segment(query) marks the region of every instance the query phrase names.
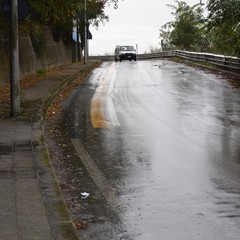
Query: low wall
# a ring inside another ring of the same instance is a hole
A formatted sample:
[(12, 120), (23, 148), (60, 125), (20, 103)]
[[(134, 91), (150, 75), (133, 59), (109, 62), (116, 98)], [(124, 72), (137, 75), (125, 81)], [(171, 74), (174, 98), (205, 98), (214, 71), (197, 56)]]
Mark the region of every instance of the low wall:
[[(56, 66), (71, 62), (72, 58), (71, 53), (72, 55), (71, 45), (67, 46), (61, 41), (55, 42), (53, 38), (52, 33), (49, 28), (46, 27), (44, 31), (44, 38), (46, 45), (46, 50), (44, 56), (40, 58), (38, 58), (33, 48), (30, 36), (28, 35), (24, 35), (19, 38), (19, 51), (20, 73), (20, 79), (27, 75), (34, 73), (38, 70), (43, 69), (47, 69)], [(9, 83), (9, 78), (10, 80), (9, 73), (10, 72), (9, 65), (9, 49), (0, 49), (0, 84), (5, 84)]]

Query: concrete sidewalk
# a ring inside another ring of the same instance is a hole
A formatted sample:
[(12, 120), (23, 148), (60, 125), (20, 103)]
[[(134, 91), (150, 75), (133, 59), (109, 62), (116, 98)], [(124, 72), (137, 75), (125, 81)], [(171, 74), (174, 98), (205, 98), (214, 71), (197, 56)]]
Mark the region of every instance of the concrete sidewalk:
[[(6, 118), (0, 120), (0, 239), (9, 240), (42, 240), (59, 239), (74, 240), (78, 238), (65, 204), (56, 177), (52, 168), (44, 138), (43, 120), (45, 111), (54, 96), (69, 82), (81, 75), (86, 76), (94, 67), (94, 63), (89, 63), (85, 65), (77, 63), (61, 67), (51, 74), (45, 77), (27, 88), (21, 90), (21, 116), (14, 118)], [(1, 115), (7, 115), (10, 110), (8, 105), (1, 104), (0, 111)]]

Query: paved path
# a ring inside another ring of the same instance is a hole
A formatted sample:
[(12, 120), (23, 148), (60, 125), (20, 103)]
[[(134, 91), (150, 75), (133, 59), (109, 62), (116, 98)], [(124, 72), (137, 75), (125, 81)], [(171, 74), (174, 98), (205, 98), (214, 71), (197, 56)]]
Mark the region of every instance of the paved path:
[(46, 145), (44, 140), (43, 119), (44, 111), (51, 100), (64, 85), (81, 74), (87, 74), (94, 63), (85, 65), (77, 63), (78, 64), (70, 64), (60, 68), (57, 71), (25, 89), (21, 90), (21, 116), (14, 118), (4, 117), (10, 112), (8, 103), (0, 105), (0, 113), (3, 117), (0, 121), (0, 239), (9, 240), (42, 240), (59, 239), (74, 240), (78, 238), (65, 204), (55, 175), (50, 162)]

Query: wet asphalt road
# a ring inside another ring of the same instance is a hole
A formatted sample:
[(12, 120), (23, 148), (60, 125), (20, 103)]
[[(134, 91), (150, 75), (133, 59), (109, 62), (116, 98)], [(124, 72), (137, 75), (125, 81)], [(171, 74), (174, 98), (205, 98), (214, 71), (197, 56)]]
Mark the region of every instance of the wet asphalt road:
[[(82, 164), (88, 173), (88, 180), (93, 182), (84, 188), (79, 188), (79, 195), (85, 190), (91, 195), (80, 200), (84, 209), (81, 214), (90, 222), (89, 228), (80, 234), (82, 239), (88, 239), (171, 240), (236, 240), (240, 238), (240, 104), (240, 91), (231, 86), (219, 76), (165, 60), (126, 62), (117, 63), (113, 62), (103, 63), (75, 92), (72, 98), (68, 103), (68, 119), (71, 131), (70, 136), (75, 149), (82, 160)], [(80, 169), (76, 166), (76, 173)]]

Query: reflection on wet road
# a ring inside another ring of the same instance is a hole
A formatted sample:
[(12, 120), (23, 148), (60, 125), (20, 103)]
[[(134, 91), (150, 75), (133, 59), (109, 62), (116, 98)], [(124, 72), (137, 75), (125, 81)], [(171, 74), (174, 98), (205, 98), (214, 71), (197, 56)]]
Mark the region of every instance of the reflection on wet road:
[[(74, 110), (74, 130), (71, 137), (76, 149), (79, 142), (83, 149), (79, 154), (82, 159), (81, 153), (86, 151), (87, 157), (85, 167), (90, 163), (90, 174), (102, 194), (106, 199), (106, 207), (116, 213), (114, 218), (103, 211), (94, 212), (96, 220), (82, 235), (82, 239), (176, 240), (238, 240), (240, 235), (240, 96), (240, 92), (232, 87), (218, 76), (165, 60), (111, 63), (105, 63), (79, 88), (78, 93), (71, 105)], [(90, 209), (92, 202), (87, 202)], [(97, 220), (104, 218), (104, 221)]]

